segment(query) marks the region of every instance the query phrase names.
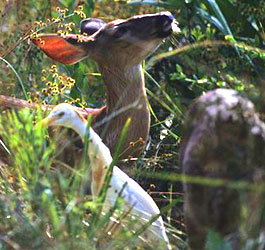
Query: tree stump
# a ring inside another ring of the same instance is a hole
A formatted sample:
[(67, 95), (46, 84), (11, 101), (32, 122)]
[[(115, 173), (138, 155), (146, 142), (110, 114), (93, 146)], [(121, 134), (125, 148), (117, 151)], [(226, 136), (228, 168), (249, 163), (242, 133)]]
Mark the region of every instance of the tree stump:
[[(264, 182), (265, 176), (265, 125), (259, 118), (254, 109), (254, 105), (247, 99), (240, 96), (235, 90), (218, 89), (209, 92), (197, 99), (191, 107), (186, 119), (180, 159), (184, 176), (208, 178), (213, 181), (222, 180), (219, 185), (203, 184), (203, 180), (199, 183), (194, 180), (184, 181), (185, 198), (184, 203), (184, 213), (187, 229), (188, 240), (191, 249), (201, 250), (205, 247), (208, 232), (216, 232), (224, 239), (231, 243), (232, 249), (240, 249), (246, 240), (257, 239), (264, 228), (264, 218), (262, 221), (262, 203), (264, 196), (264, 186), (260, 188), (258, 184)], [(242, 234), (242, 230), (247, 234)]]

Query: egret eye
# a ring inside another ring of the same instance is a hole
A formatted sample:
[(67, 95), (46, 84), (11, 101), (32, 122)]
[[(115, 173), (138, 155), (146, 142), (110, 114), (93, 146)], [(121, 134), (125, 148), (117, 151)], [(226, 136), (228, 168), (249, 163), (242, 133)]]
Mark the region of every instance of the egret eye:
[(65, 115), (65, 111), (64, 113), (63, 111), (59, 113), (58, 116), (59, 117), (61, 117)]
[(115, 33), (114, 33), (113, 37), (115, 38), (119, 38), (123, 36), (123, 35), (129, 31), (129, 29), (128, 28), (123, 26), (124, 27), (119, 27)]

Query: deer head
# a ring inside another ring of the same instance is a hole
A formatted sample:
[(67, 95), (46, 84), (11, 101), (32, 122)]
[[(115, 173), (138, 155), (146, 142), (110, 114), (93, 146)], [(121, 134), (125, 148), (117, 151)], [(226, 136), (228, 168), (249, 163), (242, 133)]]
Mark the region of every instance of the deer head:
[(161, 43), (161, 41), (172, 33), (175, 21), (172, 15), (168, 12), (161, 12), (161, 13), (145, 15), (135, 16), (125, 20), (117, 20), (107, 23), (99, 19), (91, 18), (81, 21), (81, 35), (73, 35), (73, 34), (64, 36), (54, 35), (39, 35), (39, 39), (34, 39), (33, 42), (51, 58), (63, 64), (73, 64), (83, 59), (88, 56), (101, 64), (113, 63), (119, 65), (132, 65), (138, 64), (157, 48)]

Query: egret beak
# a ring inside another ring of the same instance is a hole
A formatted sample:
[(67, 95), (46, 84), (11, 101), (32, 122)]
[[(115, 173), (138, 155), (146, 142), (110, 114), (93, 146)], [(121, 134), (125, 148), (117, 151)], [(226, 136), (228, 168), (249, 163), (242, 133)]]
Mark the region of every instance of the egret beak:
[(45, 118), (41, 121), (41, 125), (42, 127), (52, 125), (52, 123), (57, 119), (54, 117), (49, 117), (49, 116)]

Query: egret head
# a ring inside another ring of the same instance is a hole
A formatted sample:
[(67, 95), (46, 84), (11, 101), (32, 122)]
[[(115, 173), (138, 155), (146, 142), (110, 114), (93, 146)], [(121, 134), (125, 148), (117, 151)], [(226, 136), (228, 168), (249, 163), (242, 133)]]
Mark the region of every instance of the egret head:
[(71, 105), (66, 103), (62, 103), (54, 107), (53, 109), (47, 117), (41, 121), (42, 126), (62, 126), (74, 129), (78, 123), (82, 122), (82, 123), (86, 122), (86, 121), (82, 115), (77, 111), (75, 107)]

